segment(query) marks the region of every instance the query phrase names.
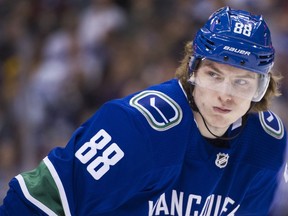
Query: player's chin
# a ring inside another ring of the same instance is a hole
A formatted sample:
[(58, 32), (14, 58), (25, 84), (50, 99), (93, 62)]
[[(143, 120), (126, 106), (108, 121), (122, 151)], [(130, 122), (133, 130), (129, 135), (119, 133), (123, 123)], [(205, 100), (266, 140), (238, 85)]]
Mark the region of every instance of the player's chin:
[(226, 116), (225, 117), (223, 116), (215, 116), (215, 119), (214, 117), (210, 124), (214, 127), (219, 128), (227, 128), (237, 120), (238, 119), (234, 120), (234, 118), (230, 118)]

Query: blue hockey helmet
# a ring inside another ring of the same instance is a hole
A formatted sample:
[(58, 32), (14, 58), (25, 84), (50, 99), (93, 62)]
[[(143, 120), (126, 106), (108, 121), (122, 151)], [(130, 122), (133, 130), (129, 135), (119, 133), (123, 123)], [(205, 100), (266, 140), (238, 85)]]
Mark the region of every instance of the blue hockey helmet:
[(229, 7), (224, 7), (213, 13), (205, 24), (197, 33), (193, 43), (194, 57), (200, 59), (206, 58), (217, 62), (231, 65), (240, 68), (262, 74), (268, 74), (274, 63), (274, 56), (275, 52), (272, 44), (270, 32), (268, 27), (262, 16), (254, 15), (248, 12), (240, 10), (234, 10)]
[[(189, 65), (189, 71), (190, 77), (195, 70), (196, 70), (199, 60), (208, 59), (216, 62), (230, 65), (256, 73), (259, 75), (259, 81), (257, 91), (251, 100), (258, 103), (263, 97), (268, 87), (270, 79), (270, 75), (269, 73), (274, 63), (274, 59), (275, 51), (273, 47), (270, 32), (268, 27), (262, 16), (258, 15), (253, 15), (247, 11), (239, 10), (234, 10), (229, 7), (223, 7), (212, 14), (204, 26), (197, 32), (193, 42), (193, 58), (191, 58)], [(190, 83), (194, 83), (190, 79)], [(194, 84), (198, 84), (195, 81)]]

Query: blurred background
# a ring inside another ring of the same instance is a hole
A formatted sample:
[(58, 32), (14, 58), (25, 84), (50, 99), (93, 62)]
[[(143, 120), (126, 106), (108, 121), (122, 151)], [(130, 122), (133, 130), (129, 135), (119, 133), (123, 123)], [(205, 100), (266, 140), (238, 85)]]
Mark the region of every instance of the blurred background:
[[(257, 14), (262, 14), (270, 27), (272, 37), (277, 54), (274, 70), (286, 76), (281, 86), (282, 96), (273, 101), (272, 109), (283, 119), (285, 125), (288, 126), (288, 76), (287, 72), (288, 46), (288, 1), (281, 0), (177, 0), (22, 0), (0, 0), (0, 159), (0, 203), (6, 194), (9, 180), (20, 172), (33, 169), (54, 146), (64, 146), (75, 129), (97, 110), (100, 105), (110, 99), (121, 97), (150, 85), (164, 81), (173, 77), (175, 70), (183, 56), (183, 46), (188, 40), (192, 40), (196, 31), (208, 18), (211, 13), (222, 6), (228, 5), (236, 9), (245, 9)], [(281, 183), (274, 215), (287, 215), (288, 187)]]

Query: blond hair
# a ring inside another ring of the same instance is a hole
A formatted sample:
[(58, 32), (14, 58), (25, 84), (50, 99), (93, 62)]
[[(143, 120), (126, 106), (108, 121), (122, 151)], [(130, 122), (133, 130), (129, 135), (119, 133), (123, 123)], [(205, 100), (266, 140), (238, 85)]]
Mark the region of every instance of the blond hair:
[[(263, 98), (258, 102), (254, 102), (254, 104), (251, 110), (255, 112), (268, 110), (271, 103), (271, 99), (274, 97), (280, 96), (281, 94), (279, 88), (280, 81), (283, 77), (279, 74), (274, 74), (271, 70), (270, 72), (271, 76), (268, 88)], [(179, 79), (183, 87), (187, 94), (191, 94), (190, 89), (189, 83), (187, 82), (189, 78), (188, 70), (189, 68), (189, 63), (190, 59), (193, 54), (192, 41), (186, 43), (184, 51), (184, 57), (181, 61), (180, 65), (179, 66), (176, 70), (175, 76)]]

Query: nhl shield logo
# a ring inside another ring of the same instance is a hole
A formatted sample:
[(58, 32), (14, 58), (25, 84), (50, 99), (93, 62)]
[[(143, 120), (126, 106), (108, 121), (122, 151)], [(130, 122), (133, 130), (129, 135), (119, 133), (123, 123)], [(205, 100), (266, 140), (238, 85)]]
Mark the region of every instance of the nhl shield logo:
[(216, 166), (220, 167), (218, 168), (222, 168), (226, 167), (227, 163), (228, 164), (229, 155), (224, 153), (219, 153), (218, 152), (217, 157), (215, 161)]

